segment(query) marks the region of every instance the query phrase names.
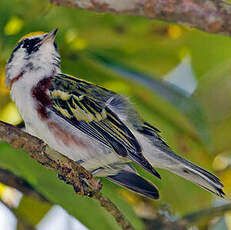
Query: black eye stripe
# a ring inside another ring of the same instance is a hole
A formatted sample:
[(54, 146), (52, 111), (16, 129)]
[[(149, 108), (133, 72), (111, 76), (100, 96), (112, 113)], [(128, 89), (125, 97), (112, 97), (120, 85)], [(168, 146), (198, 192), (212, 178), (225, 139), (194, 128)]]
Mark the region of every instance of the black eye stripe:
[(40, 42), (42, 40), (39, 38), (36, 38), (32, 39), (26, 39), (22, 41), (24, 45), (23, 44), (23, 48), (27, 48), (28, 47), (33, 46)]
[(27, 53), (30, 54), (34, 51), (38, 49), (39, 48), (35, 46), (42, 40), (39, 38), (34, 38), (32, 39), (25, 39), (23, 40), (23, 44), (22, 48), (26, 48)]
[(23, 42), (20, 42), (15, 48), (13, 51), (14, 53), (16, 51), (22, 46)]
[[(41, 40), (42, 42), (42, 36), (41, 38), (37, 37), (33, 38), (26, 38), (24, 39), (20, 42), (19, 42), (12, 52), (10, 57), (8, 61), (8, 64), (12, 62), (12, 60), (14, 57), (15, 52), (19, 51), (17, 50), (21, 48), (28, 54), (28, 56), (27, 58), (29, 58), (30, 54), (32, 54), (32, 53), (37, 51), (38, 49), (39, 51), (40, 45), (38, 44)], [(54, 45), (56, 52), (57, 50), (57, 45), (54, 41)], [(58, 56), (57, 58), (59, 58)]]

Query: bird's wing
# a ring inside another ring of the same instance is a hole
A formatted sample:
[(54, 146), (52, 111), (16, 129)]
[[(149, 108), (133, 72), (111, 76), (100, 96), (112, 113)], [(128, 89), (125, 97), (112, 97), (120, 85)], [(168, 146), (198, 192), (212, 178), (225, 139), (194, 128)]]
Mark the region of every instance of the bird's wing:
[(163, 151), (165, 149), (170, 150), (168, 145), (167, 144), (161, 137), (158, 133), (160, 133), (160, 131), (158, 129), (146, 122), (143, 122), (141, 126), (136, 127), (136, 131), (137, 131), (143, 135), (144, 135), (150, 139), (156, 147), (158, 147)]
[(149, 163), (143, 156), (141, 147), (132, 133), (128, 128), (109, 107), (106, 102), (116, 94), (103, 88), (67, 75), (59, 74), (52, 80), (49, 92), (50, 98), (52, 102), (51, 110), (71, 124), (83, 132), (104, 144), (113, 148), (117, 154), (123, 157), (127, 157), (136, 162), (150, 172), (159, 177), (159, 175), (152, 167)]

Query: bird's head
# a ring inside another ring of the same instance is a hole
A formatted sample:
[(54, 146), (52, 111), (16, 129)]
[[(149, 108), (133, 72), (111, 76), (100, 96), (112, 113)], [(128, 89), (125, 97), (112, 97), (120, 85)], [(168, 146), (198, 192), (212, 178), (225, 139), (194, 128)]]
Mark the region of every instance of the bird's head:
[(56, 34), (57, 32), (57, 28), (48, 33), (40, 32), (36, 32), (30, 33), (22, 37), (13, 51), (6, 67), (6, 85), (8, 85), (16, 78), (21, 74), (27, 72), (36, 72), (36, 74), (40, 70), (41, 74), (48, 75), (60, 71), (60, 58), (55, 41)]

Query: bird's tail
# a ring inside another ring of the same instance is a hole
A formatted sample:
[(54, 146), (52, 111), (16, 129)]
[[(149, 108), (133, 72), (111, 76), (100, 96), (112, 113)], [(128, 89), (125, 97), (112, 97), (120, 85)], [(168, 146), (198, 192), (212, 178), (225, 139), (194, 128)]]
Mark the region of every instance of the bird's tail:
[(107, 179), (113, 182), (129, 189), (140, 194), (148, 197), (154, 199), (158, 199), (159, 197), (159, 193), (155, 186), (140, 176), (134, 172), (131, 172), (123, 170), (118, 173), (119, 174), (108, 176), (107, 175)]
[[(190, 162), (170, 151), (169, 151), (162, 153), (161, 160), (159, 159), (159, 165), (158, 163), (159, 168), (167, 169), (168, 170), (198, 185), (204, 189), (213, 193), (223, 198), (225, 194), (222, 189), (224, 187), (220, 180), (216, 176), (196, 165)], [(149, 159), (151, 163), (156, 161), (157, 159), (154, 153), (154, 156), (150, 158)], [(152, 164), (157, 167), (156, 163)], [(160, 154), (158, 154), (159, 158), (160, 158)]]

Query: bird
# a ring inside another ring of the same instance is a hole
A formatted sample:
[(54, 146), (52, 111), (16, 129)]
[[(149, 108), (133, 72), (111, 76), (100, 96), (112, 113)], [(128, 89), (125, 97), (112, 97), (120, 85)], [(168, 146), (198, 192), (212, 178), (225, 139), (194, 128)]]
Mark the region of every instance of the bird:
[(131, 103), (128, 98), (105, 88), (62, 72), (60, 65), (60, 56), (55, 39), (57, 32), (57, 28), (49, 32), (33, 32), (26, 35), (21, 38), (12, 52), (6, 67), (6, 83), (10, 88), (10, 95), (25, 122), (26, 132), (41, 139), (52, 148), (78, 163), (97, 177), (104, 177), (109, 180), (132, 191), (149, 198), (159, 199), (159, 192), (156, 186), (138, 173), (130, 162), (134, 162), (159, 179), (162, 178), (155, 168), (162, 168), (188, 180), (208, 191), (221, 197), (225, 196), (222, 182), (213, 174), (174, 153), (161, 137), (158, 129), (142, 119)]

